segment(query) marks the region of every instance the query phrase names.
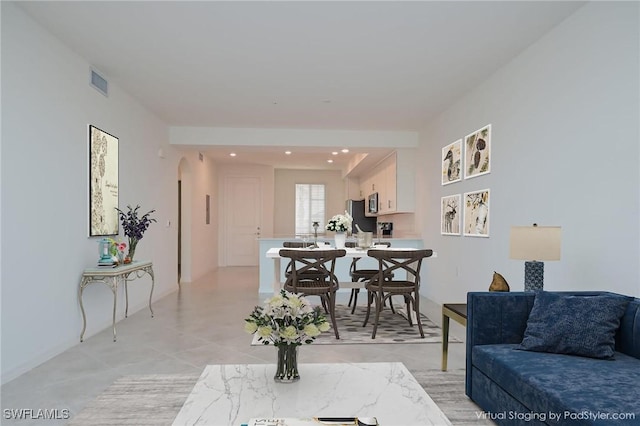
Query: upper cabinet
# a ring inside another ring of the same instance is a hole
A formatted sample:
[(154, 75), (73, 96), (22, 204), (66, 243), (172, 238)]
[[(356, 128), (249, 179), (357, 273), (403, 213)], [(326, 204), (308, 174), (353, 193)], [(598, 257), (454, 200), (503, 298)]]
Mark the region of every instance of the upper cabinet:
[(360, 182), (360, 196), (366, 199), (372, 193), (378, 193), (378, 215), (382, 215), (394, 213), (401, 213), (414, 212), (415, 208), (415, 150), (408, 149), (404, 150), (399, 149), (383, 160), (368, 174), (361, 177)]
[(346, 178), (346, 187), (347, 199), (356, 200), (360, 200), (365, 199), (361, 189), (360, 183), (358, 179), (350, 178)]

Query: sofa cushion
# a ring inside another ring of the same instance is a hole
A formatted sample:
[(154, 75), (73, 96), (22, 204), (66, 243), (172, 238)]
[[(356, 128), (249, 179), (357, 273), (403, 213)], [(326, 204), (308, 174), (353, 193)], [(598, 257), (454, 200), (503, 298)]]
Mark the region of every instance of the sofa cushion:
[(530, 313), (522, 342), (517, 349), (533, 351), (576, 355), (595, 358), (608, 359), (613, 357), (615, 350), (615, 338), (616, 332), (620, 326), (620, 320), (632, 298), (622, 296), (605, 294), (594, 296), (578, 296), (541, 291), (536, 293), (533, 307)]
[[(622, 353), (617, 353), (613, 361), (569, 355), (512, 350), (518, 345), (512, 344), (474, 346), (472, 355), (473, 366), (532, 411), (540, 413), (545, 412), (561, 413), (565, 420), (572, 420), (569, 416), (582, 416), (601, 413), (604, 417), (610, 413), (634, 413), (636, 419), (628, 419), (618, 422), (584, 421), (580, 423), (573, 419), (574, 424), (635, 424), (640, 418), (640, 360)], [(559, 424), (571, 423), (567, 421)]]

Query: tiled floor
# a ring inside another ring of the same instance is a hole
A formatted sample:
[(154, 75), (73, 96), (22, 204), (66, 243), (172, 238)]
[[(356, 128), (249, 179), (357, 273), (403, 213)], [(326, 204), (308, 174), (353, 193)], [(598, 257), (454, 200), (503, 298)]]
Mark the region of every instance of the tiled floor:
[[(117, 324), (118, 342), (113, 342), (110, 327), (1, 387), (2, 425), (40, 425), (65, 424), (67, 421), (15, 421), (6, 419), (4, 410), (21, 408), (70, 410), (71, 415), (78, 412), (116, 379), (124, 375), (145, 374), (200, 373), (207, 364), (273, 363), (276, 353), (272, 346), (250, 346), (251, 336), (243, 331), (243, 320), (255, 305), (261, 303), (264, 297), (258, 295), (258, 269), (253, 267), (219, 268), (196, 283), (182, 285), (182, 289), (152, 303), (156, 318), (151, 318), (147, 309), (143, 309)], [(363, 362), (402, 361), (408, 368), (439, 369), (441, 360), (441, 344), (368, 345), (308, 345), (300, 349), (300, 362)], [(448, 369), (464, 369), (464, 343), (450, 343)], [(440, 325), (440, 307), (423, 299), (420, 310)], [(463, 341), (464, 329), (452, 321), (450, 333)]]

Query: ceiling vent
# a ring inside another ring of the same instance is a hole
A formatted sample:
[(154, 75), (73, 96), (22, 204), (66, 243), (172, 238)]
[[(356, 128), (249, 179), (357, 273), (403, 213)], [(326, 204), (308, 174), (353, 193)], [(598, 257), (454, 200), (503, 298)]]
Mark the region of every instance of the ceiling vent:
[(90, 69), (90, 85), (104, 95), (108, 97), (108, 81), (94, 69)]

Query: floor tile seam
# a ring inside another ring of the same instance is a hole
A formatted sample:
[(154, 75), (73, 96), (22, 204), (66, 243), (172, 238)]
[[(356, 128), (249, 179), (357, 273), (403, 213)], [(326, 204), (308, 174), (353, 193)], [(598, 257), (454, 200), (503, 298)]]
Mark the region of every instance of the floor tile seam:
[(202, 370), (203, 369), (203, 365), (199, 363), (195, 363), (188, 360), (184, 358), (177, 357), (172, 354), (167, 354), (168, 357), (171, 358), (175, 361), (183, 365), (185, 365), (198, 369)]
[[(51, 390), (55, 390), (55, 387), (77, 381), (91, 380), (92, 378), (105, 376), (105, 370), (99, 370), (95, 372), (77, 375), (61, 380), (52, 381), (48, 381), (39, 385), (36, 389), (26, 389), (23, 391), (11, 392), (10, 395), (15, 396), (19, 396), (26, 395), (30, 396), (34, 394), (46, 396), (50, 394)], [(118, 373), (117, 369), (107, 365), (106, 370), (114, 373)], [(4, 389), (1, 393), (5, 394)], [(103, 388), (100, 392), (104, 390)]]
[[(164, 350), (159, 346), (151, 347), (158, 352), (162, 353), (163, 355), (167, 355), (171, 356), (176, 354), (182, 352), (186, 351), (187, 349), (183, 348), (173, 348), (170, 350)], [(197, 338), (202, 341), (196, 345), (188, 348), (187, 350), (201, 349), (216, 342), (210, 341), (206, 341), (208, 340)]]
[[(32, 376), (44, 375), (46, 370), (54, 368), (53, 366), (46, 364), (54, 361), (50, 360), (29, 371), (10, 382), (2, 386), (1, 393), (6, 393), (5, 386), (12, 384), (12, 386), (21, 386), (21, 382), (27, 382), (30, 380), (38, 381), (38, 379), (32, 379)], [(36, 391), (39, 392), (51, 387), (70, 382), (79, 378), (90, 377), (104, 374), (102, 370), (98, 369), (92, 369), (98, 372), (76, 373), (71, 377), (62, 377), (58, 379), (51, 380), (49, 379), (44, 383), (40, 383)], [(82, 353), (103, 366), (100, 367), (107, 369), (111, 369), (110, 365), (90, 354)], [(34, 389), (29, 389), (22, 392), (11, 392), (12, 394), (33, 393)]]
[[(128, 341), (133, 338), (131, 334), (126, 335), (119, 340), (114, 342), (110, 342), (107, 344), (120, 345), (135, 345), (135, 351), (148, 350), (155, 350), (148, 342), (142, 341)], [(95, 351), (99, 351), (103, 348), (90, 348), (92, 341), (86, 341), (80, 344), (81, 345), (88, 344), (85, 346), (77, 346), (81, 351), (90, 356), (99, 360), (99, 361), (103, 361), (104, 358), (100, 358), (100, 355), (96, 354)], [(104, 352), (100, 352), (100, 354), (104, 354)]]

